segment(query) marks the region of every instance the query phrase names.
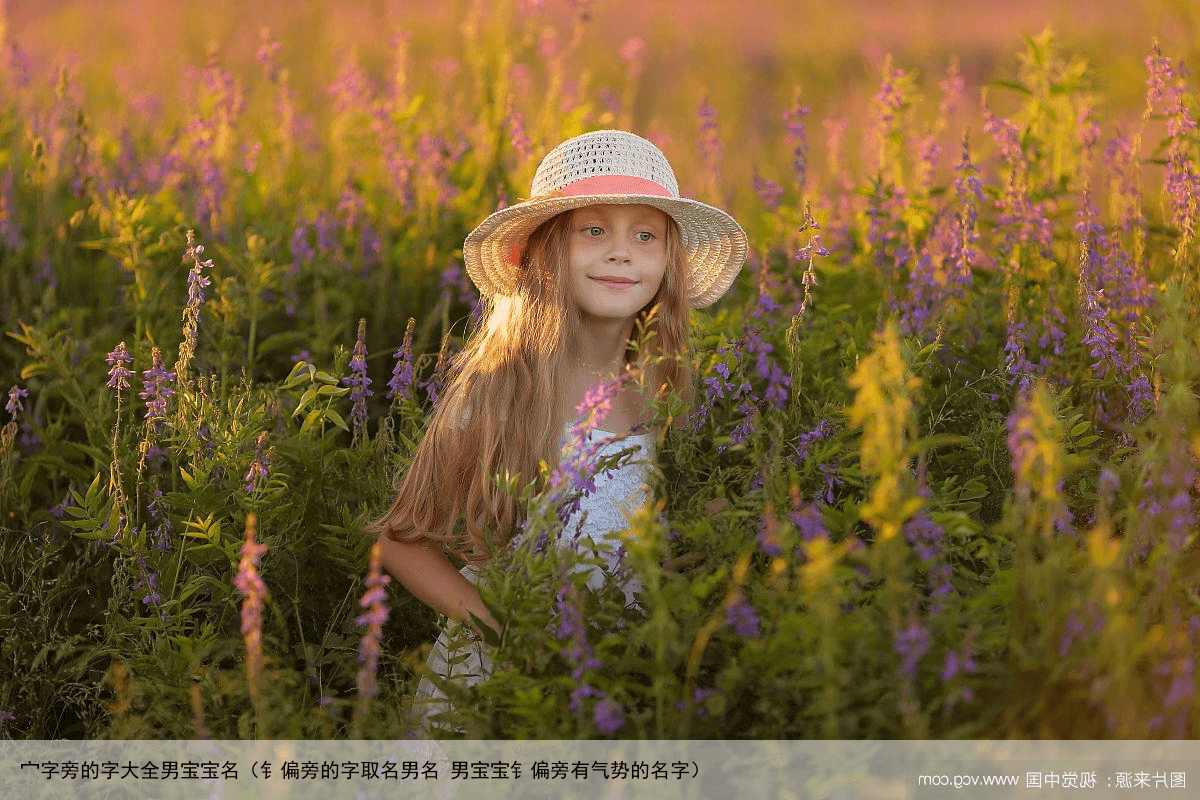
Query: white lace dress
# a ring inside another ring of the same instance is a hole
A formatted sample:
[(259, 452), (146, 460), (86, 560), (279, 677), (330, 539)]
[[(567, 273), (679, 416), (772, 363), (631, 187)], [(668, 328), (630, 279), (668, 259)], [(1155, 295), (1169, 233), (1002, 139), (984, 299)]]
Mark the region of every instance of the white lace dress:
[[(640, 450), (610, 474), (600, 473), (594, 477), (596, 491), (580, 499), (580, 508), (567, 520), (559, 540), (560, 547), (589, 540), (610, 545), (599, 550), (605, 562), (604, 568), (580, 564), (575, 569), (588, 572), (587, 585), (594, 590), (600, 589), (619, 568), (621, 556), (619, 533), (628, 527), (623, 511), (630, 512), (640, 507), (648, 497), (647, 476), (655, 455), (655, 438), (651, 432), (605, 443), (598, 449), (597, 459), (613, 455), (634, 445)], [(454, 679), (469, 687), (477, 685), (490, 677), (493, 666), (489, 645), (469, 637), (463, 624), (452, 620), (443, 628), (426, 661), (427, 667), (435, 674)], [(431, 718), (452, 708), (445, 694), (430, 679), (422, 678), (413, 700), (412, 712), (423, 738), (429, 738), (433, 730), (442, 728)], [(635, 579), (622, 585), (627, 605), (632, 604), (642, 585)], [(478, 580), (478, 571), (469, 564), (459, 571), (474, 585)], [(588, 441), (612, 437), (610, 432), (595, 430)], [(586, 519), (580, 529), (580, 522), (586, 511)]]

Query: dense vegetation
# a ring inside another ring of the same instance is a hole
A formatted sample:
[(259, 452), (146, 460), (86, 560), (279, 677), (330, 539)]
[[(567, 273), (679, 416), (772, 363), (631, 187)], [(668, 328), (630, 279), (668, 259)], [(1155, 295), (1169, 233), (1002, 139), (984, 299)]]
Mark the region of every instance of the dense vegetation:
[[(1200, 168), (1195, 89), (1178, 59), (1155, 48), (1145, 60), (1145, 108), (1102, 119), (1088, 67), (1047, 34), (1027, 40), (1015, 72), (969, 86), (952, 61), (935, 88), (906, 66), (882, 59), (874, 101), (858, 117), (813, 121), (803, 93), (776, 114), (769, 148), (722, 135), (732, 108), (715, 108), (694, 75), (695, 116), (648, 117), (636, 103), (651, 42), (631, 36), (596, 78), (573, 68), (589, 33), (586, 13), (553, 27), (530, 2), (511, 14), (473, 10), (443, 60), (415, 60), (397, 36), (391, 65), (369, 69), (349, 55), (325, 92), (292, 79), (297, 50), (263, 32), (257, 74), (233, 74), (216, 49), (175, 99), (136, 94), (100, 108), (65, 63), (50, 84), (25, 66), (18, 41), (5, 40), (0, 100), (0, 379), (10, 386), (0, 457), (0, 737), (400, 737), (412, 732), (403, 712), (438, 624), (429, 610), (380, 576), (359, 526), (387, 505), (392, 479), (414, 454), (447, 357), (464, 339), (478, 297), (461, 270), (461, 240), (495, 205), (523, 196), (540, 155), (560, 139), (601, 126), (632, 127), (652, 137), (677, 167), (685, 193), (735, 208), (755, 249), (733, 292), (693, 318), (697, 403), (690, 422), (662, 439), (654, 500), (630, 521), (627, 562), (645, 585), (644, 614), (623, 610), (619, 592), (593, 596), (567, 577), (567, 562), (594, 554), (534, 551), (538, 533), (555, 533), (557, 495), (532, 499), (527, 537), (498, 563), (487, 597), (504, 625), (497, 676), (459, 704), (468, 736), (495, 737), (1193, 737), (1200, 731), (1194, 662), (1200, 643), (1198, 503), (1200, 336)], [(753, 197), (729, 176), (753, 175)]]

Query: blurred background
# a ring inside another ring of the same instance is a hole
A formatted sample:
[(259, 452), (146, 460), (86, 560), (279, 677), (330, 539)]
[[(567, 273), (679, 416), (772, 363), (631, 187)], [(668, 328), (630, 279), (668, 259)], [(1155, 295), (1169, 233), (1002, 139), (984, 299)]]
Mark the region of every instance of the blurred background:
[(1051, 28), (1065, 50), (1086, 60), (1105, 116), (1114, 117), (1142, 110), (1146, 73), (1142, 62), (1157, 37), (1166, 52), (1193, 64), (1200, 49), (1197, 5), (1187, 0), (1096, 0), (1090, 3), (1037, 0), (849, 0), (823, 3), (786, 0), (626, 0), (493, 2), (390, 0), (218, 0), (167, 2), (160, 0), (8, 0), (9, 34), (27, 54), (34, 75), (47, 75), (59, 58), (78, 69), (90, 94), (108, 99), (113, 109), (140, 93), (179, 97), (188, 65), (202, 65), (214, 47), (225, 67), (251, 84), (262, 71), (254, 64), (263, 27), (284, 46), (279, 55), (310, 111), (328, 101), (327, 85), (351, 56), (382, 80), (392, 66), (396, 35), (410, 35), (410, 78), (418, 90), (454, 70), (461, 57), (462, 26), (474, 10), (482, 12), (484, 32), (531, 19), (538, 57), (566, 47), (575, 17), (586, 20), (586, 34), (565, 60), (570, 72), (590, 74), (597, 89), (617, 86), (622, 74), (622, 49), (632, 39), (642, 39), (644, 69), (633, 107), (633, 127), (649, 127), (659, 119), (695, 114), (704, 94), (722, 116), (721, 133), (734, 146), (756, 145), (781, 126), (780, 115), (799, 89), (815, 120), (838, 115), (854, 123), (878, 89), (882, 59), (890, 53), (897, 67), (917, 73), (920, 84), (933, 94), (952, 57), (956, 58), (971, 99), (985, 81), (1013, 74), (1024, 37)]

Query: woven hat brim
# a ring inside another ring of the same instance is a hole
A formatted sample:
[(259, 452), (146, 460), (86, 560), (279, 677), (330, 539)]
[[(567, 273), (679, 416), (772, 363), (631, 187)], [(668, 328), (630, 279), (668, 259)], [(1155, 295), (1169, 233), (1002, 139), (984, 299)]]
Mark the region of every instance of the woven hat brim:
[(660, 209), (675, 219), (681, 232), (688, 263), (688, 304), (694, 308), (704, 308), (724, 295), (732, 284), (745, 261), (748, 251), (748, 240), (744, 231), (730, 215), (720, 209), (692, 199), (632, 194), (616, 194), (542, 198), (529, 200), (494, 212), (469, 234), (464, 244), (464, 261), (468, 275), (484, 295), (515, 293), (517, 269), (511, 258), (515, 248), (519, 248), (539, 225), (562, 212), (598, 204), (643, 204)]

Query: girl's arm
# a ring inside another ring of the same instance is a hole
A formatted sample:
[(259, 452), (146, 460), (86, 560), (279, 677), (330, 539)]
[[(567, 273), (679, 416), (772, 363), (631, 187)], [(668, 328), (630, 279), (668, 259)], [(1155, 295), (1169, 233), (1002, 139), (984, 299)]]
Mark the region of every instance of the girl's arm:
[(451, 563), (434, 544), (427, 542), (398, 542), (381, 533), (379, 537), (382, 566), (419, 600), (446, 616), (460, 620), (474, 628), (469, 615), (473, 614), (498, 633), (501, 628), (482, 601), (478, 591)]

